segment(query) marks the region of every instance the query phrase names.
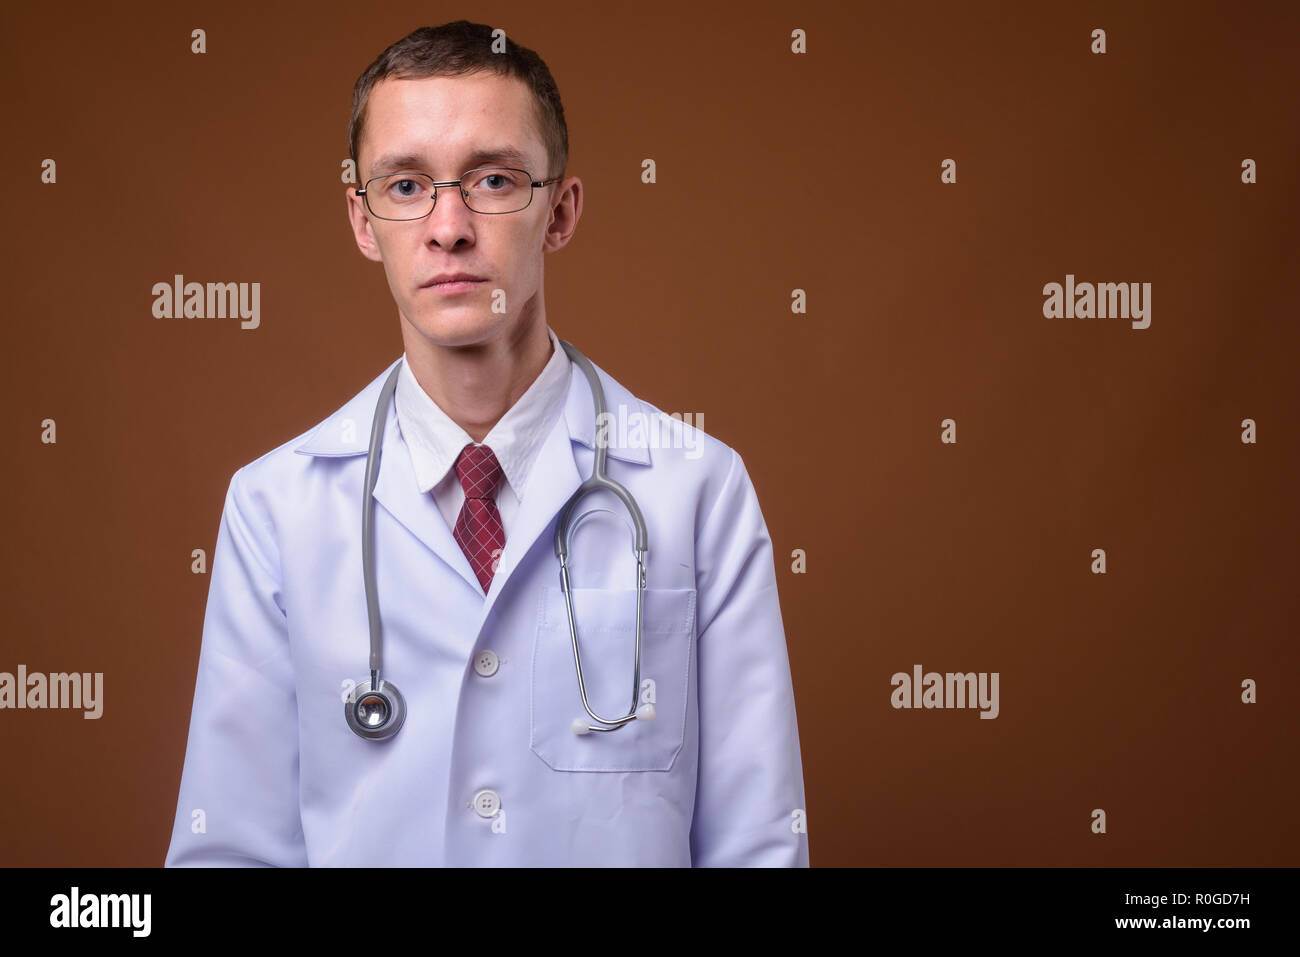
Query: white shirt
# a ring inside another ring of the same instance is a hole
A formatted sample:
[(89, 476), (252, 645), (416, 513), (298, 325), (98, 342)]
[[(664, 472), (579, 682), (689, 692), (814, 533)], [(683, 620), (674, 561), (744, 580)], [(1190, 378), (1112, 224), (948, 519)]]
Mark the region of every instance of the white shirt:
[(466, 496), (453, 466), (466, 444), (488, 445), (501, 465), (504, 477), (497, 490), (496, 500), (506, 538), (526, 489), (528, 477), (542, 443), (562, 411), (569, 389), (572, 363), (553, 330), (547, 329), (554, 352), (539, 375), (489, 432), (482, 443), (477, 443), (432, 400), (419, 384), (404, 355), (395, 391), (395, 407), (399, 428), (411, 454), (417, 485), (424, 494), (431, 492), (450, 529), (454, 529)]

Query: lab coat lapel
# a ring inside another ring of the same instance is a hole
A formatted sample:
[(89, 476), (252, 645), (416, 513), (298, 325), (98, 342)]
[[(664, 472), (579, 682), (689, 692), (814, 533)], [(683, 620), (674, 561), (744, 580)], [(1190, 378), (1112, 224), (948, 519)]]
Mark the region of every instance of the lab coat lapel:
[[(574, 361), (564, 409), (548, 435), (529, 474), (528, 481), (485, 601), (480, 628), (515, 570), (534, 547), (541, 549), (554, 561), (553, 544), (550, 540), (559, 512), (588, 476), (579, 472), (574, 453), (575, 442), (594, 450), (596, 423), (591, 389), (580, 367)], [(606, 434), (608, 458), (649, 466), (649, 448), (623, 443), (629, 432), (626, 425), (629, 415), (643, 415), (640, 401), (595, 365), (604, 392), (611, 421)], [(545, 532), (549, 540), (539, 545), (537, 540)]]
[[(482, 592), (467, 558), (455, 540), (432, 495), (420, 493), (417, 485), (410, 453), (400, 432), (394, 400), (390, 398), (381, 447), (381, 456), (374, 494), (376, 502), (462, 578), (475, 592)], [(352, 457), (364, 458), (367, 453), (375, 406), (384, 382), (397, 363), (393, 363), (380, 375), (318, 427), (294, 450), (300, 454), (335, 458)]]
[(395, 408), (395, 399), (391, 399), (384, 437), (381, 465), (374, 492), (376, 501), (452, 569), (476, 592), (481, 592), (481, 586), (464, 552), (454, 537), (432, 494), (421, 492), (417, 484), (410, 451), (401, 435)]
[(506, 538), (505, 546), (489, 587), (484, 607), (484, 620), (513, 571), (536, 542), (540, 534), (547, 529), (565, 503), (580, 486), (582, 479), (577, 470), (568, 426), (564, 415), (560, 415), (546, 437), (529, 474), (528, 484)]

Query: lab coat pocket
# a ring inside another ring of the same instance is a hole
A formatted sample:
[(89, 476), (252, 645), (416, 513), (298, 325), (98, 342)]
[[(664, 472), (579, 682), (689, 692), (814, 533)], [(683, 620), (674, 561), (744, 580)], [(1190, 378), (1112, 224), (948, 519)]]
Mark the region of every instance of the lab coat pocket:
[[(556, 771), (670, 771), (684, 741), (695, 629), (696, 589), (646, 588), (643, 595), (640, 684), (635, 704), (654, 704), (655, 717), (630, 721), (617, 731), (574, 733), (575, 718), (594, 724), (583, 705), (579, 688), (566, 603), (561, 589), (546, 586), (539, 600), (538, 623), (534, 639), (531, 685), (531, 750)], [(592, 711), (606, 719), (620, 717), (632, 710), (636, 644), (636, 589), (574, 588), (571, 592), (587, 699)]]

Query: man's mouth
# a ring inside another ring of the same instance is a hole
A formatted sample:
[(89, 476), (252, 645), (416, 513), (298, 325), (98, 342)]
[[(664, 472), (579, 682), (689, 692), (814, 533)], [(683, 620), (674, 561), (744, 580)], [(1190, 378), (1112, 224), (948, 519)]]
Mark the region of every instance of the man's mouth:
[(452, 294), (469, 291), (486, 282), (487, 280), (468, 273), (452, 273), (435, 277), (423, 284), (421, 288), (427, 288), (439, 293)]

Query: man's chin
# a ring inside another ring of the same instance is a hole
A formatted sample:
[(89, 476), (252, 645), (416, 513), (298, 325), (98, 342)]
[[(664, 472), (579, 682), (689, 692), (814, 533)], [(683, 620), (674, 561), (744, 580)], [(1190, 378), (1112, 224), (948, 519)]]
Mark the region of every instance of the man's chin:
[(417, 333), (431, 344), (447, 348), (470, 346), (481, 344), (495, 337), (506, 324), (506, 317), (498, 315), (487, 315), (480, 309), (452, 309), (427, 310), (408, 323), (415, 328), (407, 331)]

